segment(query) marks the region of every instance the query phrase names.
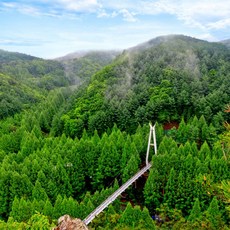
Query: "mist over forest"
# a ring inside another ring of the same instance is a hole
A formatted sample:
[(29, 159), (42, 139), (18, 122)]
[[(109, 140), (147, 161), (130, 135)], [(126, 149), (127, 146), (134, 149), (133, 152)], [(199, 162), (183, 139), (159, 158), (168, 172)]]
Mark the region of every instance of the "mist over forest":
[(83, 220), (107, 198), (126, 182), (145, 165), (149, 134), (149, 123), (156, 125), (157, 156), (151, 148), (149, 159), (152, 167), (146, 172), (88, 225), (88, 229), (117, 229), (121, 230), (142, 229), (230, 229), (230, 223), (230, 47), (230, 40), (218, 42), (210, 42), (182, 35), (170, 35), (158, 37), (126, 50), (91, 51), (77, 52), (50, 60), (19, 53), (0, 50), (0, 229), (50, 229), (57, 225), (58, 218), (66, 214)]

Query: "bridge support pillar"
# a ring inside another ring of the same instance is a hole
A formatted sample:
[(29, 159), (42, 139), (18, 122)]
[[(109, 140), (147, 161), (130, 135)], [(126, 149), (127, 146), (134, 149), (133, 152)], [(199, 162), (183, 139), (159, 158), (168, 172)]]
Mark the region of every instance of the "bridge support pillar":
[(148, 124), (150, 125), (150, 130), (148, 142), (146, 157), (146, 164), (147, 166), (149, 162), (148, 162), (150, 147), (153, 146), (154, 148), (154, 152), (156, 156), (157, 154), (157, 150), (156, 137), (155, 128), (155, 124), (153, 127), (152, 124)]

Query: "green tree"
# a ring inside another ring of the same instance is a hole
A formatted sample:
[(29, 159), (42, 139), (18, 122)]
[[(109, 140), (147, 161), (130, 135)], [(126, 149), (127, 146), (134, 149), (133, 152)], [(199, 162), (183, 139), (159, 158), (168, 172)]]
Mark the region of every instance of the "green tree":
[(129, 202), (125, 210), (122, 214), (120, 219), (119, 222), (126, 226), (132, 227), (137, 226), (142, 216), (142, 213), (140, 209), (140, 206), (136, 206), (133, 208)]
[(144, 206), (142, 213), (142, 219), (144, 223), (143, 226), (144, 224), (144, 229), (154, 230), (156, 229), (155, 224), (152, 219), (147, 208), (145, 207)]
[(219, 209), (218, 201), (216, 197), (213, 197), (213, 198), (206, 212), (207, 213), (205, 213), (210, 225), (209, 226), (210, 229), (221, 229), (223, 226), (223, 221), (221, 215), (221, 213)]
[(135, 155), (132, 155), (128, 162), (126, 167), (123, 170), (122, 178), (122, 182), (124, 183), (130, 179), (136, 172), (138, 172), (139, 167), (138, 166), (138, 160)]
[(28, 227), (26, 228), (31, 229), (37, 230), (44, 229), (50, 229), (55, 226), (54, 225), (53, 223), (51, 224), (50, 225), (50, 221), (47, 216), (44, 216), (38, 213), (35, 214), (30, 218), (28, 222)]
[(194, 203), (193, 206), (193, 207), (190, 214), (188, 218), (188, 221), (193, 222), (193, 223), (197, 221), (201, 220), (202, 214), (201, 210), (200, 205), (199, 199), (197, 198)]
[(174, 168), (171, 168), (169, 176), (165, 189), (164, 199), (164, 203), (167, 203), (169, 207), (174, 208), (175, 206), (175, 199), (174, 199), (177, 186), (176, 175)]
[(44, 208), (42, 212), (45, 216), (47, 216), (51, 218), (52, 216), (54, 219), (53, 214), (53, 207), (49, 199), (48, 198), (45, 202)]
[(10, 213), (10, 216), (16, 220), (17, 221), (21, 220), (20, 219), (19, 203), (19, 199), (15, 196), (14, 200), (12, 204), (12, 209)]
[(39, 181), (37, 180), (34, 187), (32, 191), (32, 199), (40, 200), (44, 201), (47, 200), (48, 197), (44, 189), (44, 187), (43, 189)]
[(150, 171), (150, 173), (147, 180), (145, 185), (144, 190), (145, 203), (148, 208), (153, 212), (157, 207), (159, 207), (162, 200), (161, 187), (161, 181), (160, 176), (158, 171), (154, 166)]
[(204, 161), (207, 156), (211, 156), (211, 152), (209, 147), (206, 141), (202, 144), (200, 151), (199, 152), (199, 159), (202, 161)]
[(114, 177), (116, 177), (119, 172), (120, 168), (120, 157), (118, 152), (117, 151), (115, 144), (112, 142), (107, 141), (104, 145), (100, 156), (98, 160), (98, 169), (96, 177), (96, 178), (101, 184), (103, 181), (103, 184), (108, 185)]
[(10, 188), (10, 174), (12, 173), (11, 171), (7, 171), (2, 167), (0, 167), (0, 201), (0, 215), (2, 218), (6, 218), (8, 215), (10, 211), (9, 203), (10, 193), (9, 186)]
[(53, 218), (58, 219), (62, 214), (62, 205), (63, 197), (62, 199), (61, 195), (58, 195), (54, 205), (53, 212)]

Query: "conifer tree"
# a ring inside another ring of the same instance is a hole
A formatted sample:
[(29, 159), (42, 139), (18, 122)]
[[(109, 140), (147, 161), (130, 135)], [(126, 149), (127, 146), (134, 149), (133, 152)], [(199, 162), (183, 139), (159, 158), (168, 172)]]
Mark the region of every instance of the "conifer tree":
[(39, 124), (35, 125), (34, 126), (31, 133), (33, 133), (33, 135), (35, 135), (38, 139), (43, 137), (42, 134), (41, 129), (39, 125)]
[(185, 199), (186, 201), (185, 186), (185, 179), (184, 175), (181, 170), (179, 173), (179, 174), (177, 182), (177, 187), (174, 199), (175, 199), (176, 206), (175, 206), (178, 210), (182, 210), (182, 211), (186, 208)]
[(75, 217), (77, 216), (78, 210), (78, 205), (77, 201), (76, 201), (71, 197), (69, 197), (67, 203), (67, 210), (70, 216)]
[(133, 142), (134, 143), (141, 158), (144, 159), (145, 155), (145, 150), (144, 146), (145, 148), (144, 137), (139, 133), (141, 132), (137, 133), (136, 133), (132, 136)]
[(143, 220), (144, 224), (144, 229), (149, 230), (154, 230), (156, 229), (155, 224), (149, 213), (149, 210), (145, 207), (144, 206), (142, 213), (141, 219)]
[(53, 173), (53, 177), (55, 181), (58, 193), (59, 194), (70, 196), (71, 196), (73, 191), (70, 182), (69, 178), (64, 167), (61, 162), (62, 161), (58, 161), (57, 165), (54, 168)]
[(194, 203), (193, 206), (193, 207), (190, 214), (188, 218), (188, 221), (193, 222), (193, 223), (201, 219), (202, 215), (202, 212), (201, 211), (199, 199), (197, 198)]
[(132, 175), (133, 176), (138, 170), (138, 160), (135, 155), (132, 155), (128, 162), (126, 167), (124, 168), (122, 176), (122, 182), (124, 183), (130, 179)]
[(54, 203), (57, 197), (58, 193), (57, 187), (56, 187), (55, 183), (51, 180), (48, 181), (47, 189), (46, 191), (48, 196), (51, 201), (52, 202)]
[(89, 200), (86, 205), (85, 207), (85, 211), (86, 215), (85, 217), (91, 213), (94, 209), (95, 208), (92, 202), (90, 201), (92, 200)]
[(42, 213), (43, 210), (45, 205), (45, 201), (41, 200), (36, 200), (35, 198), (32, 202), (32, 206), (33, 214), (38, 213), (36, 212)]
[(24, 174), (20, 175), (15, 171), (14, 171), (11, 176), (10, 186), (9, 191), (10, 189), (10, 201), (12, 202), (15, 196), (29, 198), (31, 197), (32, 190), (33, 186), (28, 177), (25, 175)]
[(184, 146), (184, 152), (187, 157), (189, 154), (192, 154), (191, 146), (189, 141), (187, 141)]
[(199, 159), (202, 161), (204, 161), (207, 156), (211, 156), (211, 152), (209, 147), (206, 141), (202, 144), (200, 151), (199, 152)]
[(63, 200), (62, 198), (61, 209), (61, 214), (60, 212), (61, 216), (62, 216), (66, 214), (70, 215), (70, 211), (68, 205), (68, 200), (66, 196), (64, 196)]
[[(4, 217), (8, 216), (9, 212), (10, 212), (9, 208), (10, 208), (9, 206), (10, 190), (9, 191), (10, 183), (10, 174), (12, 173), (11, 171), (7, 171), (2, 167), (0, 167), (0, 201), (0, 216)], [(14, 199), (16, 198), (15, 196)]]
[(57, 219), (61, 216), (62, 212), (62, 200), (63, 200), (61, 196), (62, 195), (58, 195), (54, 205), (53, 214), (54, 218)]
[(171, 168), (168, 180), (165, 188), (164, 203), (167, 203), (168, 206), (172, 208), (176, 207), (175, 206), (175, 199), (174, 199), (177, 186), (176, 177), (177, 179), (176, 174), (174, 168)]
[(193, 142), (191, 146), (192, 156), (195, 156), (193, 157), (198, 156), (198, 151), (196, 142)]
[(208, 221), (209, 219), (210, 225), (210, 229), (221, 229), (223, 225), (223, 222), (221, 217), (221, 213), (219, 209), (218, 201), (215, 195), (212, 200), (207, 210), (206, 214)]
[(187, 131), (186, 124), (184, 120), (184, 119), (183, 117), (179, 125), (177, 135), (177, 139), (179, 143), (185, 143), (187, 140)]
[(161, 201), (162, 197), (160, 189), (161, 189), (161, 183), (160, 176), (158, 170), (153, 167), (150, 171), (150, 173), (147, 180), (145, 185), (144, 190), (145, 203), (150, 210), (153, 211), (158, 207), (160, 206)]
[(131, 203), (127, 203), (129, 204), (126, 207), (126, 208), (122, 214), (120, 219), (119, 222), (123, 224), (131, 227), (135, 225), (134, 224), (137, 220), (135, 218), (133, 214), (133, 209)]
[(39, 201), (39, 200), (46, 201), (48, 197), (44, 189), (43, 187), (42, 189), (41, 183), (37, 180), (34, 187), (32, 191), (32, 199), (35, 199)]
[(193, 177), (195, 175), (195, 171), (196, 161), (195, 163), (194, 159), (190, 153), (186, 158), (184, 162), (184, 167), (183, 165), (184, 169), (184, 173), (189, 176)]
[(179, 157), (183, 157), (186, 156), (184, 150), (184, 145), (182, 144), (181, 143), (178, 149), (177, 147), (177, 154)]
[(20, 219), (19, 203), (19, 200), (16, 195), (15, 197), (12, 204), (12, 208), (10, 214), (11, 217), (17, 221), (21, 220)]
[(105, 142), (105, 143), (98, 161), (98, 169), (96, 177), (96, 180), (98, 180), (98, 182), (102, 182), (107, 185), (109, 185), (110, 182), (111, 184), (111, 179), (115, 177), (118, 173), (120, 169), (120, 157), (118, 152), (117, 152), (115, 144), (112, 142), (107, 142), (109, 141)]
[(158, 151), (158, 155), (161, 154), (163, 155), (168, 153), (167, 150), (166, 146), (165, 145), (164, 141), (162, 141), (159, 146)]
[(49, 199), (48, 198), (45, 202), (44, 208), (42, 212), (45, 216), (47, 216), (51, 218), (55, 218), (53, 215), (53, 207)]
[[(70, 165), (67, 167), (66, 168), (66, 174), (67, 172), (69, 182), (72, 187), (73, 193), (73, 197), (75, 198), (80, 196), (85, 190), (85, 178), (84, 165), (81, 158), (81, 154), (84, 155), (84, 154), (79, 152), (75, 152), (73, 148), (69, 157), (69, 161)], [(96, 170), (95, 168), (94, 170)]]

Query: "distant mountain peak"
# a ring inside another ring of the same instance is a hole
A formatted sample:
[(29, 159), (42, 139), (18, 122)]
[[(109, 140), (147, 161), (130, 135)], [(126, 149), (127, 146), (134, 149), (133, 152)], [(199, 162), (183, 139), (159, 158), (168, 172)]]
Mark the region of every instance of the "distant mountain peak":
[(167, 35), (159, 36), (155, 38), (151, 39), (148, 41), (140, 44), (131, 48), (127, 50), (130, 51), (136, 51), (143, 50), (159, 45), (163, 43), (174, 42), (180, 40), (186, 42), (208, 42), (203, 40), (202, 40), (192, 37), (180, 34), (169, 34), (171, 35)]
[(87, 56), (96, 55), (102, 56), (109, 55), (113, 57), (117, 56), (120, 52), (121, 51), (115, 50), (80, 50), (82, 51), (78, 51), (71, 53), (70, 53), (64, 56), (56, 58), (55, 60), (60, 61), (66, 61), (75, 59), (82, 58)]
[(230, 47), (230, 39), (225, 40), (219, 42), (221, 43), (228, 47), (229, 49)]

